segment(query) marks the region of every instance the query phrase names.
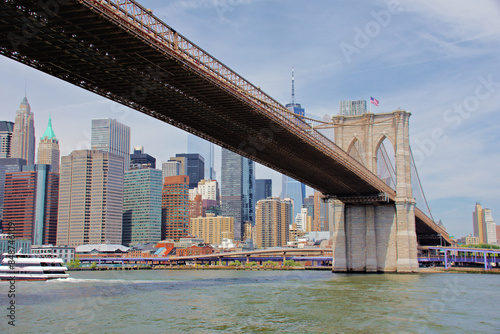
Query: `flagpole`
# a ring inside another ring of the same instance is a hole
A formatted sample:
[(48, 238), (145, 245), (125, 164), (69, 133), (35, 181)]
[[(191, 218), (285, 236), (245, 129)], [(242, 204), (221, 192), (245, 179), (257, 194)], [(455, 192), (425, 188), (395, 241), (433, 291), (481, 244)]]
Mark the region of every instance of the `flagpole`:
[(372, 113), (371, 108), (372, 103), (371, 102), (371, 96), (369, 102), (370, 100), (370, 113)]

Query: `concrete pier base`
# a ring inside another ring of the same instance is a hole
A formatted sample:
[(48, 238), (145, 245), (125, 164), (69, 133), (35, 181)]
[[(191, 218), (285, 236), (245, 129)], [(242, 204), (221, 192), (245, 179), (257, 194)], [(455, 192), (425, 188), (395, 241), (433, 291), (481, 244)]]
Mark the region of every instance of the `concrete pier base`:
[(394, 272), (409, 273), (418, 272), (417, 247), (415, 230), (414, 201), (410, 200), (398, 202), (396, 204), (378, 205), (346, 206), (340, 201), (335, 200), (330, 202), (330, 225), (332, 233), (333, 251), (332, 272)]

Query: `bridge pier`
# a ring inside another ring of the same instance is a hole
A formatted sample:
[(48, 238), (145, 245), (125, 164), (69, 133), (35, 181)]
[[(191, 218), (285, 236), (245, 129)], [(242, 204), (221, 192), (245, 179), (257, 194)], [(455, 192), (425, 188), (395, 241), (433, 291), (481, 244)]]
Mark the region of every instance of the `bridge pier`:
[(332, 234), (332, 268), (334, 272), (347, 272), (346, 248), (345, 225), (345, 221), (344, 210), (345, 208), (344, 203), (338, 200), (332, 200), (329, 204), (329, 220), (330, 230)]
[(330, 211), (329, 221), (332, 233), (333, 249), (332, 272), (394, 272), (407, 273), (418, 272), (418, 266), (414, 211), (414, 200), (399, 201), (391, 205), (346, 205), (338, 200), (332, 200), (330, 204)]

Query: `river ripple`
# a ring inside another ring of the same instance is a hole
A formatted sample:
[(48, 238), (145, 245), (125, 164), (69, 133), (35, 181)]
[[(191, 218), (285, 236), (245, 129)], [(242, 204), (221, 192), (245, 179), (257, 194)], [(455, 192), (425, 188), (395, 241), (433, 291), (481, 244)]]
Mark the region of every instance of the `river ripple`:
[(0, 301), (1, 309), (0, 332), (25, 333), (414, 333), (500, 333), (500, 275), (462, 274), (430, 274), (408, 275), (386, 274), (333, 274), (328, 271), (304, 271), (156, 270), (143, 271), (70, 272), (70, 279), (41, 282), (16, 282), (16, 327), (8, 326), (6, 319), (8, 302), (6, 282), (0, 283)]

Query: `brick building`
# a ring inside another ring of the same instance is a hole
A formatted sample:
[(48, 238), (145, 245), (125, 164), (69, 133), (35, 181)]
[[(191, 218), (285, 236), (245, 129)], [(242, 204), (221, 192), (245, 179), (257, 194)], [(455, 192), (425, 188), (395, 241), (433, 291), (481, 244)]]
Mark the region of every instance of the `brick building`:
[(189, 176), (184, 175), (165, 177), (162, 192), (162, 240), (170, 239), (177, 241), (188, 234), (189, 228)]
[(212, 247), (208, 245), (192, 245), (192, 246), (185, 248), (180, 248), (176, 250), (176, 255), (179, 256), (189, 256), (204, 255), (208, 255), (213, 253), (214, 251)]

